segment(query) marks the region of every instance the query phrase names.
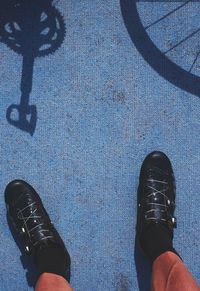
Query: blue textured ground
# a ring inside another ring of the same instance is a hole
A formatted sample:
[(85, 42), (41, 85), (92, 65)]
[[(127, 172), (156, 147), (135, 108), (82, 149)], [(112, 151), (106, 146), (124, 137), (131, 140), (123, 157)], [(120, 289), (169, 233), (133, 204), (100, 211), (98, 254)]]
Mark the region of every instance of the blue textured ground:
[[(28, 285), (26, 278), (27, 270), (22, 267), (20, 259), (21, 254), (8, 228), (3, 194), (6, 184), (13, 179), (18, 178), (23, 179), (32, 184), (41, 196), (45, 206), (62, 237), (71, 255), (72, 264), (71, 283), (75, 291), (116, 291), (139, 290), (137, 276), (139, 277), (140, 291), (149, 290), (149, 281), (140, 262), (138, 268), (140, 275), (136, 271), (134, 255), (136, 212), (136, 196), (140, 166), (146, 155), (153, 150), (162, 150), (170, 157), (174, 170), (177, 184), (176, 215), (179, 226), (175, 232), (174, 246), (199, 284), (200, 246), (199, 242), (200, 230), (199, 207), (200, 138), (199, 97), (183, 90), (168, 81), (147, 62), (133, 43), (124, 24), (119, 1), (92, 0), (72, 1), (61, 0), (56, 2), (56, 7), (64, 17), (66, 33), (63, 43), (55, 53), (35, 60), (32, 90), (29, 103), (37, 106), (38, 117), (35, 131), (33, 136), (8, 123), (6, 116), (6, 110), (10, 105), (19, 103), (22, 65), (22, 57), (0, 42), (0, 120), (1, 138), (0, 151), (1, 189), (0, 212), (1, 223), (0, 230), (0, 290), (33, 290)], [(192, 3), (188, 10), (176, 15), (175, 20), (169, 17), (149, 30), (149, 36), (159, 49), (167, 50), (171, 46), (185, 37), (186, 28), (199, 28), (199, 14), (195, 18), (195, 12), (200, 10), (200, 3)], [(138, 3), (138, 11), (144, 27), (175, 8), (177, 3), (147, 3)], [(199, 50), (197, 34), (179, 49), (167, 55), (172, 61), (188, 71), (188, 62), (192, 63)], [(197, 61), (193, 67), (193, 74), (198, 75), (199, 69)]]

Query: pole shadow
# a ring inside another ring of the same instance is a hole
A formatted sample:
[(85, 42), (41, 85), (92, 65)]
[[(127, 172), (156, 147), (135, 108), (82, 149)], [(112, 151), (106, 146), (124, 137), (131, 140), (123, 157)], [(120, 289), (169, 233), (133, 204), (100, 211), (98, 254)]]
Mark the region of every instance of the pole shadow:
[(179, 66), (173, 62), (163, 53), (157, 48), (148, 35), (140, 19), (137, 9), (137, 0), (120, 0), (121, 10), (124, 22), (131, 39), (137, 49), (143, 57), (156, 72), (160, 75), (173, 84), (183, 90), (200, 97), (200, 77), (195, 75), (190, 72), (183, 69)]
[(37, 120), (37, 110), (36, 105), (30, 105), (29, 103), (30, 95), (32, 90), (33, 72), (35, 58), (42, 57), (55, 52), (61, 45), (65, 36), (65, 24), (62, 16), (58, 10), (52, 4), (53, 0), (5, 0), (0, 2), (0, 41), (6, 44), (11, 49), (23, 57), (22, 73), (21, 80), (21, 98), (19, 104), (13, 104), (8, 107), (6, 117), (8, 122), (12, 125), (28, 133), (32, 136), (35, 131)]

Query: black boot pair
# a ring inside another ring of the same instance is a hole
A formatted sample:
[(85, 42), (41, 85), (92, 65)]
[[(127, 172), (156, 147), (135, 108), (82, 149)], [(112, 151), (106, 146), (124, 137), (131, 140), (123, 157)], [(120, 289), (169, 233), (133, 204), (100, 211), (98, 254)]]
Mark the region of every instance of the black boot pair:
[[(173, 229), (176, 225), (176, 220), (174, 216), (175, 202), (175, 184), (173, 172), (170, 162), (166, 155), (160, 152), (154, 152), (147, 156), (143, 163), (141, 170), (138, 192), (138, 202), (137, 235), (141, 248), (144, 253), (152, 262), (160, 255), (166, 251), (171, 251), (176, 253), (172, 245), (173, 233)], [(39, 196), (33, 188), (26, 182), (19, 180), (15, 180), (8, 184), (5, 191), (5, 199), (7, 207), (8, 215), (11, 219), (19, 236), (24, 243), (26, 252), (33, 257), (40, 274), (44, 272), (54, 273), (65, 277), (65, 270), (70, 266), (70, 257), (61, 238), (50, 220)]]

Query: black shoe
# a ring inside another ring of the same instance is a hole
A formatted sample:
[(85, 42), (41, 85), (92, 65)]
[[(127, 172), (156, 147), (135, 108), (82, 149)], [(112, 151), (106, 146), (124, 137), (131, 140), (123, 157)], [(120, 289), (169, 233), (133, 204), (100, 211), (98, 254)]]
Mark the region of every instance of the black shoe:
[[(173, 172), (171, 164), (168, 158), (165, 154), (161, 152), (156, 151), (149, 154), (145, 159), (143, 163), (141, 168), (139, 184), (138, 191), (138, 213), (136, 231), (137, 229), (137, 236), (139, 244), (145, 255), (147, 255), (142, 245), (148, 244), (150, 240), (146, 239), (147, 238), (143, 239), (143, 243), (141, 243), (141, 234), (144, 237), (145, 232), (152, 228), (154, 233), (158, 233), (157, 229), (161, 230), (160, 234), (166, 231), (169, 235), (170, 239), (169, 240), (171, 245), (173, 237), (173, 228), (176, 227), (176, 218), (174, 217), (175, 203), (175, 181)], [(163, 242), (162, 249), (166, 248), (165, 247)], [(154, 245), (154, 241), (152, 241), (152, 245)], [(159, 236), (163, 236), (159, 234)]]
[(16, 230), (19, 237), (23, 242), (25, 246), (25, 252), (29, 255), (34, 259), (38, 251), (49, 246), (57, 246), (62, 248), (66, 257), (66, 265), (69, 266), (70, 264), (70, 257), (61, 238), (52, 223), (45, 209), (39, 196), (33, 188), (27, 183), (21, 180), (14, 180), (6, 186), (5, 195), (5, 200), (7, 208), (8, 215), (13, 225)]

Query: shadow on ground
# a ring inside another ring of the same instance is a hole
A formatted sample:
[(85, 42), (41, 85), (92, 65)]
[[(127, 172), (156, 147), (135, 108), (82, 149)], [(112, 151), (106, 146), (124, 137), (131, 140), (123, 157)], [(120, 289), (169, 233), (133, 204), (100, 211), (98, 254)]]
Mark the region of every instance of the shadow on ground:
[[(170, 82), (181, 89), (200, 97), (200, 77), (197, 76), (188, 71), (185, 70), (172, 61), (163, 53), (158, 49), (151, 39), (147, 33), (145, 28), (142, 23), (139, 15), (137, 9), (137, 0), (120, 0), (122, 14), (124, 21), (126, 27), (132, 41), (139, 52), (152, 68), (156, 71), (163, 77)], [(180, 6), (184, 4), (181, 2)]]
[(137, 277), (139, 289), (141, 291), (150, 291), (151, 277), (151, 266), (150, 264), (140, 251), (137, 238), (135, 240), (135, 250), (134, 254)]
[(25, 252), (25, 248), (20, 239), (18, 238), (17, 233), (10, 218), (8, 214), (7, 215), (7, 220), (9, 228), (12, 234), (13, 238), (15, 242), (19, 248), (21, 252), (21, 256), (20, 258), (22, 265), (24, 269), (27, 269), (26, 277), (27, 279), (28, 285), (32, 287), (35, 286), (37, 279), (37, 271), (35, 266), (31, 258)]
[(52, 4), (52, 0), (10, 0), (0, 1), (0, 41), (6, 44), (11, 49), (23, 57), (21, 84), (21, 98), (19, 104), (13, 104), (8, 107), (6, 117), (10, 124), (28, 133), (32, 136), (35, 130), (37, 121), (37, 110), (36, 105), (30, 105), (29, 101), (32, 88), (34, 61), (36, 57), (42, 57), (55, 52), (61, 45), (64, 39), (65, 33), (65, 24), (63, 18), (57, 9)]

